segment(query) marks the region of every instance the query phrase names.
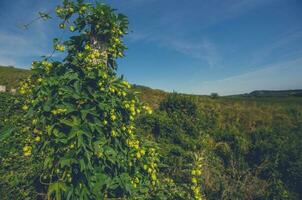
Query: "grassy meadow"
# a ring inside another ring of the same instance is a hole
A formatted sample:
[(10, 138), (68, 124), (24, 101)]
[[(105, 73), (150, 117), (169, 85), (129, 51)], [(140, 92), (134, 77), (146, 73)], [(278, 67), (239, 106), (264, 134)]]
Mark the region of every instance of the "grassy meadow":
[[(153, 115), (139, 115), (135, 121), (138, 133), (145, 140), (154, 142), (159, 150), (160, 155), (159, 175), (161, 184), (154, 199), (190, 199), (191, 183), (196, 174), (200, 174), (198, 182), (206, 199), (302, 199), (302, 97), (286, 95), (282, 97), (270, 96), (260, 97), (243, 96), (215, 97), (170, 93), (141, 86), (134, 86), (135, 90), (142, 101), (152, 106), (154, 110)], [(45, 193), (45, 186), (38, 181), (40, 170), (39, 161), (28, 159), (22, 154), (23, 137), (20, 133), (7, 131), (7, 127), (14, 127), (18, 122), (18, 115), (22, 115), (22, 102), (26, 99), (21, 95), (14, 95), (7, 93), (0, 93), (0, 140), (1, 144), (0, 149), (0, 194), (2, 199), (39, 199), (41, 194)], [(15, 76), (1, 76), (2, 83), (10, 82), (11, 79), (27, 77), (29, 72), (15, 74), (16, 69), (11, 69), (6, 72)], [(192, 171), (192, 163), (199, 163), (200, 171)]]

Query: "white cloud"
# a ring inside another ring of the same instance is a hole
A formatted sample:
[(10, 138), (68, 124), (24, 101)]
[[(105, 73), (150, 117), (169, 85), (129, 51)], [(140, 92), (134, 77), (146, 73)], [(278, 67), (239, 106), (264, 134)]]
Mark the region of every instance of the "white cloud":
[(19, 67), (24, 67), (24, 63), (19, 61), (25, 59), (23, 58), (31, 57), (35, 57), (43, 55), (47, 52), (43, 47), (45, 46), (39, 38), (31, 37), (29, 38), (24, 35), (11, 33), (9, 34), (4, 32), (0, 32), (0, 47), (1, 45), (0, 52), (0, 64), (6, 64), (15, 65)]
[(199, 39), (198, 41), (188, 40), (190, 39), (179, 38), (172, 35), (169, 36), (163, 35), (152, 34), (152, 32), (145, 33), (143, 32), (130, 33), (129, 38), (131, 42), (143, 41), (149, 43), (153, 43), (158, 46), (167, 48), (171, 50), (176, 51), (185, 55), (205, 61), (209, 67), (221, 67), (221, 57), (219, 53), (218, 45), (212, 41), (206, 38)]
[(216, 67), (220, 65), (221, 58), (218, 52), (217, 45), (213, 42), (205, 38), (199, 41), (191, 41), (180, 39), (173, 39), (169, 38), (167, 39), (163, 39), (160, 45), (162, 45), (179, 52), (192, 57), (200, 59), (204, 61), (208, 64), (209, 67)]
[[(179, 6), (185, 2), (181, 0), (176, 2), (166, 9), (156, 13), (156, 21), (147, 21), (147, 26), (144, 22), (144, 26), (138, 27), (132, 32), (129, 35), (130, 42), (146, 42), (151, 43), (171, 49), (192, 57), (200, 59), (206, 62), (209, 67), (222, 67), (222, 56), (220, 53), (219, 44), (212, 41), (210, 37), (204, 37), (202, 31), (198, 31), (200, 35), (199, 39), (191, 40), (192, 36), (192, 33), (184, 28), (189, 24), (192, 24), (192, 27), (204, 29), (232, 18), (238, 17), (252, 10), (269, 4), (273, 2), (273, 0), (229, 0), (225, 1), (215, 0), (207, 2), (202, 4), (197, 0), (190, 1), (183, 5), (183, 9), (179, 9)], [(131, 0), (128, 4), (134, 4), (136, 3), (141, 4), (147, 1), (144, 0)], [(157, 3), (163, 6), (167, 2), (159, 1)]]
[[(256, 65), (260, 63), (261, 61), (266, 60), (274, 53), (279, 53), (278, 56), (279, 59), (290, 55), (295, 54), (296, 51), (292, 49), (293, 48), (287, 50), (289, 51), (285, 51), (283, 50), (289, 47), (289, 46), (300, 42), (302, 38), (302, 29), (297, 29), (293, 30), (289, 30), (284, 33), (274, 37), (269, 41), (265, 44), (264, 45), (257, 48), (257, 52), (256, 50), (251, 56), (252, 65)], [(282, 51), (282, 53), (279, 52)]]
[(188, 92), (199, 94), (209, 94), (212, 92), (217, 92), (222, 95), (238, 94), (243, 93), (250, 91), (268, 89), (266, 90), (295, 89), (302, 89), (302, 81), (301, 77), (302, 71), (302, 57), (296, 59), (285, 62), (272, 64), (267, 66), (263, 66), (260, 70), (253, 71), (219, 80), (211, 81), (206, 81), (198, 83), (195, 80), (194, 85), (189, 86)]

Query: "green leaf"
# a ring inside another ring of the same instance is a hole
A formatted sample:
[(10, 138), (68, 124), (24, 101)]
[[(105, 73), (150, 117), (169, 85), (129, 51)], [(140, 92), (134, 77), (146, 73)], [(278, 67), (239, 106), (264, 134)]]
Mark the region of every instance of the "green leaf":
[(0, 140), (1, 142), (8, 138), (12, 133), (14, 130), (14, 128), (10, 126), (6, 126), (8, 127), (4, 127), (4, 128), (0, 130)]
[(82, 173), (86, 168), (85, 162), (84, 159), (80, 159), (79, 164), (80, 162), (80, 169)]
[(56, 200), (60, 200), (62, 199), (62, 195), (61, 192), (66, 192), (67, 188), (65, 184), (61, 182), (53, 182), (55, 183), (51, 183), (48, 188), (48, 194), (47, 194), (49, 199), (51, 199), (52, 194), (56, 194), (55, 195)]

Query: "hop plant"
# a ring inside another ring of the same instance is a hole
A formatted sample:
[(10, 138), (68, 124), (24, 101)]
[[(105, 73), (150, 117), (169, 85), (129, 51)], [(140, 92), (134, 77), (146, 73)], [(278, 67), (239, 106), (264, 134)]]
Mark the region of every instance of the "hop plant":
[(54, 38), (54, 51), (66, 51), (66, 57), (61, 61), (56, 61), (50, 58), (33, 62), (32, 69), (33, 73), (30, 79), (21, 85), (20, 92), (27, 95), (27, 100), (23, 108), (27, 113), (25, 117), (31, 122), (27, 127), (28, 137), (27, 142), (23, 149), (25, 156), (38, 157), (43, 160), (43, 172), (40, 179), (47, 187), (47, 195), (49, 199), (93, 199), (116, 198), (139, 198), (148, 199), (158, 183), (157, 176), (157, 152), (151, 143), (143, 142), (136, 134), (134, 121), (136, 116), (143, 113), (151, 115), (152, 111), (147, 105), (140, 103), (131, 88), (131, 84), (116, 74), (117, 65), (116, 58), (123, 57), (125, 48), (122, 40), (127, 31), (128, 23), (126, 16), (117, 13), (107, 5), (97, 3), (93, 4), (85, 3), (80, 0), (76, 1), (64, 0), (62, 5), (56, 8), (56, 14), (62, 21), (59, 27), (64, 28), (68, 26), (73, 36), (65, 42)]
[(204, 162), (204, 158), (202, 154), (202, 153), (198, 154), (194, 154), (194, 162), (191, 171), (191, 188), (193, 196), (195, 200), (204, 200), (206, 199), (203, 193), (201, 193), (202, 187), (201, 189), (201, 184), (198, 180), (202, 177), (202, 167)]

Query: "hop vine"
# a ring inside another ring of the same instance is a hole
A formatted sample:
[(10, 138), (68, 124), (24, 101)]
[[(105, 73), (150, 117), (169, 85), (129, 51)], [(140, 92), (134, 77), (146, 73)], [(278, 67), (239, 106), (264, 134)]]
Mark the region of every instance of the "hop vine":
[(31, 121), (23, 130), (28, 136), (26, 144), (23, 148), (24, 156), (36, 158), (43, 161), (43, 167), (40, 179), (43, 184), (47, 186), (46, 191), (48, 198), (63, 199), (93, 199), (116, 198), (150, 198), (158, 183), (158, 155), (152, 143), (141, 141), (137, 135), (134, 120), (139, 115), (153, 114), (151, 108), (139, 101), (132, 89), (130, 84), (116, 73), (117, 66), (116, 59), (124, 56), (125, 46), (123, 42), (123, 36), (127, 33), (128, 23), (126, 16), (117, 13), (107, 5), (98, 3), (92, 4), (81, 1), (64, 0), (62, 5), (56, 7), (55, 13), (62, 21), (58, 27), (62, 29), (67, 29), (73, 33), (72, 37), (65, 41), (54, 39), (54, 51), (65, 53), (66, 57), (62, 60), (55, 60), (51, 57), (47, 57), (43, 60), (33, 62), (32, 67), (33, 75), (20, 86), (19, 92), (28, 97), (22, 108), (26, 111), (25, 121)]

